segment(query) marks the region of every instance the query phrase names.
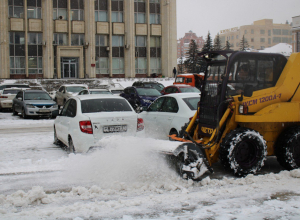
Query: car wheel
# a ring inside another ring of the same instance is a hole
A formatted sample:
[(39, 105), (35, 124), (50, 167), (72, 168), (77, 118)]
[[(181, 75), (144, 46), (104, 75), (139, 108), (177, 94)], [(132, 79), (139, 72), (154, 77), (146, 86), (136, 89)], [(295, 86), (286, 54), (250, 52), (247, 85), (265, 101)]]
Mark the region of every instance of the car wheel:
[(74, 153), (75, 154), (76, 153), (73, 141), (71, 137), (69, 139), (69, 143), (68, 152), (70, 153)]
[(300, 166), (300, 134), (299, 136), (300, 131), (300, 127), (298, 126), (293, 126), (289, 128), (288, 128), (279, 135), (278, 139), (275, 144), (274, 148), (276, 157), (277, 157), (277, 160), (281, 166), (288, 170), (298, 169)]
[(26, 114), (25, 109), (22, 109), (22, 117), (23, 119), (27, 119), (28, 117)]
[(221, 162), (224, 167), (231, 170), (237, 176), (245, 176), (249, 174), (254, 174), (258, 172), (263, 166), (266, 159), (267, 153), (267, 147), (266, 142), (262, 136), (257, 131), (250, 129), (241, 127), (234, 130), (227, 134), (223, 140), (220, 146), (219, 154), (219, 158)]
[(15, 111), (15, 106), (13, 104), (12, 108), (12, 112), (14, 112), (11, 114), (15, 115), (13, 116), (18, 115), (18, 112)]
[[(178, 136), (178, 132), (174, 129), (172, 129), (169, 133), (169, 135), (171, 135), (175, 134), (177, 138)], [(176, 141), (174, 140), (173, 140), (170, 136), (169, 139), (171, 141)]]
[(54, 128), (54, 140), (53, 144), (60, 146), (61, 146), (61, 142), (62, 143), (57, 137), (57, 135), (55, 127)]

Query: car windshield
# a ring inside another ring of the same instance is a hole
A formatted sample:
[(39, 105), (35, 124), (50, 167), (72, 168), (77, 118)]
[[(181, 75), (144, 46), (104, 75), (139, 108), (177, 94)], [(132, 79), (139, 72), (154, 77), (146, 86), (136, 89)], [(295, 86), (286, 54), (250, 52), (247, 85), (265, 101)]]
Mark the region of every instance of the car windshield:
[(188, 106), (191, 110), (197, 110), (197, 105), (200, 100), (200, 95), (199, 97), (183, 98), (183, 100)]
[(149, 88), (136, 88), (138, 95), (143, 96), (160, 96), (161, 94), (157, 89)]
[(87, 113), (106, 112), (112, 112), (129, 111), (133, 111), (131, 107), (129, 105), (126, 100), (122, 99), (91, 99), (87, 100), (83, 100), (81, 101), (81, 105), (82, 113)]
[(183, 87), (185, 88), (180, 88), (181, 92), (184, 93), (191, 92), (195, 92), (199, 93), (200, 92), (199, 89), (198, 89), (194, 87)]
[(111, 92), (107, 91), (90, 91), (90, 94), (111, 94)]
[(74, 93), (78, 93), (82, 90), (87, 88), (83, 86), (69, 86), (71, 87), (66, 87), (66, 91), (69, 92)]
[(177, 83), (184, 83), (185, 77), (177, 77), (175, 81)]
[(145, 87), (151, 87), (157, 89), (159, 91), (163, 90), (164, 88), (164, 86), (160, 84), (152, 83), (154, 84), (145, 84)]
[(5, 90), (4, 89), (3, 94), (16, 94), (21, 90)]
[(25, 95), (24, 100), (52, 100), (52, 99), (49, 95), (48, 93), (44, 92), (26, 92)]

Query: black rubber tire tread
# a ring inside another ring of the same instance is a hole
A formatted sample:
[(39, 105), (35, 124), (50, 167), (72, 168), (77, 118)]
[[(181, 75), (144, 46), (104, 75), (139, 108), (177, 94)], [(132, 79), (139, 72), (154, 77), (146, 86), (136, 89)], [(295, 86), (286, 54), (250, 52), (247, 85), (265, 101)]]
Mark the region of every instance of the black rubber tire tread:
[(18, 115), (18, 112), (15, 111), (15, 107), (13, 105), (12, 107), (12, 111), (13, 113), (11, 114), (15, 115), (13, 116)]
[[(283, 131), (279, 136), (274, 146), (274, 149), (277, 160), (281, 166), (288, 170), (291, 170), (296, 169), (300, 167), (300, 153), (299, 155), (300, 149), (300, 126), (292, 126)], [(298, 152), (295, 154), (296, 149)]]
[(22, 110), (22, 117), (23, 119), (27, 119), (28, 117), (26, 114), (25, 110), (23, 108)]
[(72, 139), (70, 136), (69, 141), (68, 152), (70, 153), (74, 153), (75, 154), (76, 153), (74, 144)]
[(187, 123), (185, 123), (184, 126), (182, 126), (180, 131), (179, 132), (178, 137), (181, 138), (186, 138), (184, 134), (185, 131), (189, 124), (189, 122)]
[[(246, 128), (241, 127), (234, 130), (227, 134), (223, 140), (220, 146), (219, 153), (219, 158), (222, 164), (226, 169), (230, 169), (235, 175), (240, 177), (245, 176), (249, 174), (254, 174), (258, 172), (263, 166), (266, 159), (267, 153), (267, 147), (266, 142), (263, 137), (256, 131), (252, 129)], [(243, 162), (239, 162), (236, 157), (238, 156), (243, 157), (240, 154), (245, 152), (245, 144), (246, 142), (246, 147), (252, 147), (246, 149), (247, 151), (251, 150), (255, 155), (251, 157), (243, 158)], [(238, 148), (243, 146), (244, 148)]]

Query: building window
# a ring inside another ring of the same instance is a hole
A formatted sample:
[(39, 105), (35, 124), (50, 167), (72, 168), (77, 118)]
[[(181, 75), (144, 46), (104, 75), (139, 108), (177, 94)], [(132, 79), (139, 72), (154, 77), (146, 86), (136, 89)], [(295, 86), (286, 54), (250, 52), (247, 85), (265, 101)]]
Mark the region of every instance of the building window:
[(10, 32), (10, 74), (25, 74), (25, 33), (23, 32)]
[(112, 0), (111, 3), (111, 11), (112, 9), (111, 16), (111, 21), (114, 22), (123, 22), (123, 0)]
[(99, 74), (108, 74), (109, 72), (109, 67), (108, 50), (107, 51), (108, 43), (108, 35), (96, 35), (95, 39), (96, 45), (95, 50), (96, 48), (96, 73)]
[(254, 30), (252, 28), (251, 30), (251, 34), (254, 34)]
[(67, 12), (67, 0), (53, 0), (53, 19), (56, 20), (60, 19), (61, 20), (66, 20), (68, 19)]
[(85, 39), (85, 35), (83, 34), (72, 34), (71, 37), (71, 44), (72, 46), (79, 45), (84, 45)]
[(251, 38), (251, 42), (254, 42), (254, 38)]
[(265, 38), (260, 38), (260, 41), (261, 43), (265, 42)]
[(150, 24), (160, 24), (160, 0), (150, 0), (149, 6), (150, 12)]
[(235, 39), (234, 38), (234, 36), (231, 36), (231, 40)]
[(239, 37), (240, 36), (236, 35), (236, 39), (239, 39)]
[(82, 21), (84, 20), (84, 5), (83, 0), (71, 0), (71, 20)]
[(112, 73), (115, 74), (123, 74), (124, 72), (124, 36), (114, 35), (112, 37)]
[(108, 20), (108, 16), (107, 9), (108, 11), (107, 7), (108, 8), (107, 4), (107, 0), (95, 0), (95, 21), (102, 21), (107, 22)]
[(273, 37), (273, 43), (281, 43), (281, 37)]
[(247, 34), (247, 30), (244, 30), (244, 34)]
[(135, 63), (135, 73), (138, 74), (143, 74), (147, 73), (147, 60), (146, 55), (147, 57), (146, 50), (146, 45), (147, 47), (146, 40), (146, 36), (135, 36), (135, 58), (136, 56)]
[(271, 30), (268, 30), (268, 36), (271, 36)]
[(68, 45), (68, 35), (64, 33), (54, 33), (53, 40), (53, 45)]
[(43, 49), (42, 46), (42, 33), (28, 33), (28, 57), (28, 73), (31, 74), (42, 74), (43, 67), (42, 64)]
[(291, 44), (291, 38), (286, 37), (282, 37), (282, 43), (286, 43)]
[(265, 34), (265, 30), (260, 30), (260, 34)]
[(290, 31), (285, 29), (282, 29), (282, 35), (290, 35)]
[(157, 74), (161, 73), (161, 38), (159, 37), (151, 37), (150, 40), (150, 69), (151, 73), (157, 73)]
[(41, 11), (42, 11), (41, 6), (41, 0), (27, 0), (27, 18), (29, 19), (31, 18), (36, 19), (40, 19), (42, 18)]
[(135, 0), (134, 5), (134, 9), (135, 15), (134, 20), (135, 18), (135, 23), (146, 23), (146, 14), (145, 16), (146, 9), (145, 0)]
[(268, 44), (271, 44), (271, 38), (268, 38)]
[(273, 35), (281, 35), (281, 29), (273, 29)]
[(20, 18), (24, 18), (24, 9), (23, 0), (10, 0), (8, 1), (9, 11), (9, 17)]

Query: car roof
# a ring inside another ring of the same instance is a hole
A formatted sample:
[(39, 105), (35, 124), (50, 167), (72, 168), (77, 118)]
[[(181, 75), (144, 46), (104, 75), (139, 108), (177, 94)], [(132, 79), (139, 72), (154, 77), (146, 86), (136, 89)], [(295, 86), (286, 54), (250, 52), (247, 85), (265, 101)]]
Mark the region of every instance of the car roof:
[(100, 88), (98, 89), (85, 89), (83, 90), (96, 91), (110, 91), (108, 89)]
[(180, 88), (189, 87), (194, 87), (189, 85), (183, 84), (173, 84), (175, 85), (166, 86), (169, 87), (176, 87)]
[(2, 90), (20, 90), (18, 91), (25, 90), (30, 90), (30, 88), (24, 88), (16, 87), (13, 87), (9, 88), (5, 88)]
[(120, 96), (114, 96), (110, 94), (90, 94), (88, 95), (80, 95), (72, 97), (73, 98), (78, 98), (80, 100), (85, 100), (96, 99), (100, 98), (104, 99), (108, 98), (106, 99), (126, 99)]
[(28, 85), (29, 87), (29, 84), (21, 83), (2, 83), (4, 84), (0, 84), (0, 86), (5, 85), (17, 85), (15, 86), (20, 85)]
[(200, 100), (200, 94), (202, 93), (172, 93), (170, 94), (164, 95), (161, 97), (178, 97), (182, 98), (195, 97), (199, 97)]
[(85, 84), (64, 84), (61, 86), (70, 87), (74, 87), (72, 86), (76, 87), (79, 86), (77, 87), (82, 87), (82, 86), (87, 88), (88, 86)]
[(26, 93), (30, 92), (31, 93), (41, 93), (39, 92), (48, 93), (46, 91), (42, 90), (34, 90), (28, 89), (30, 90), (22, 90)]

